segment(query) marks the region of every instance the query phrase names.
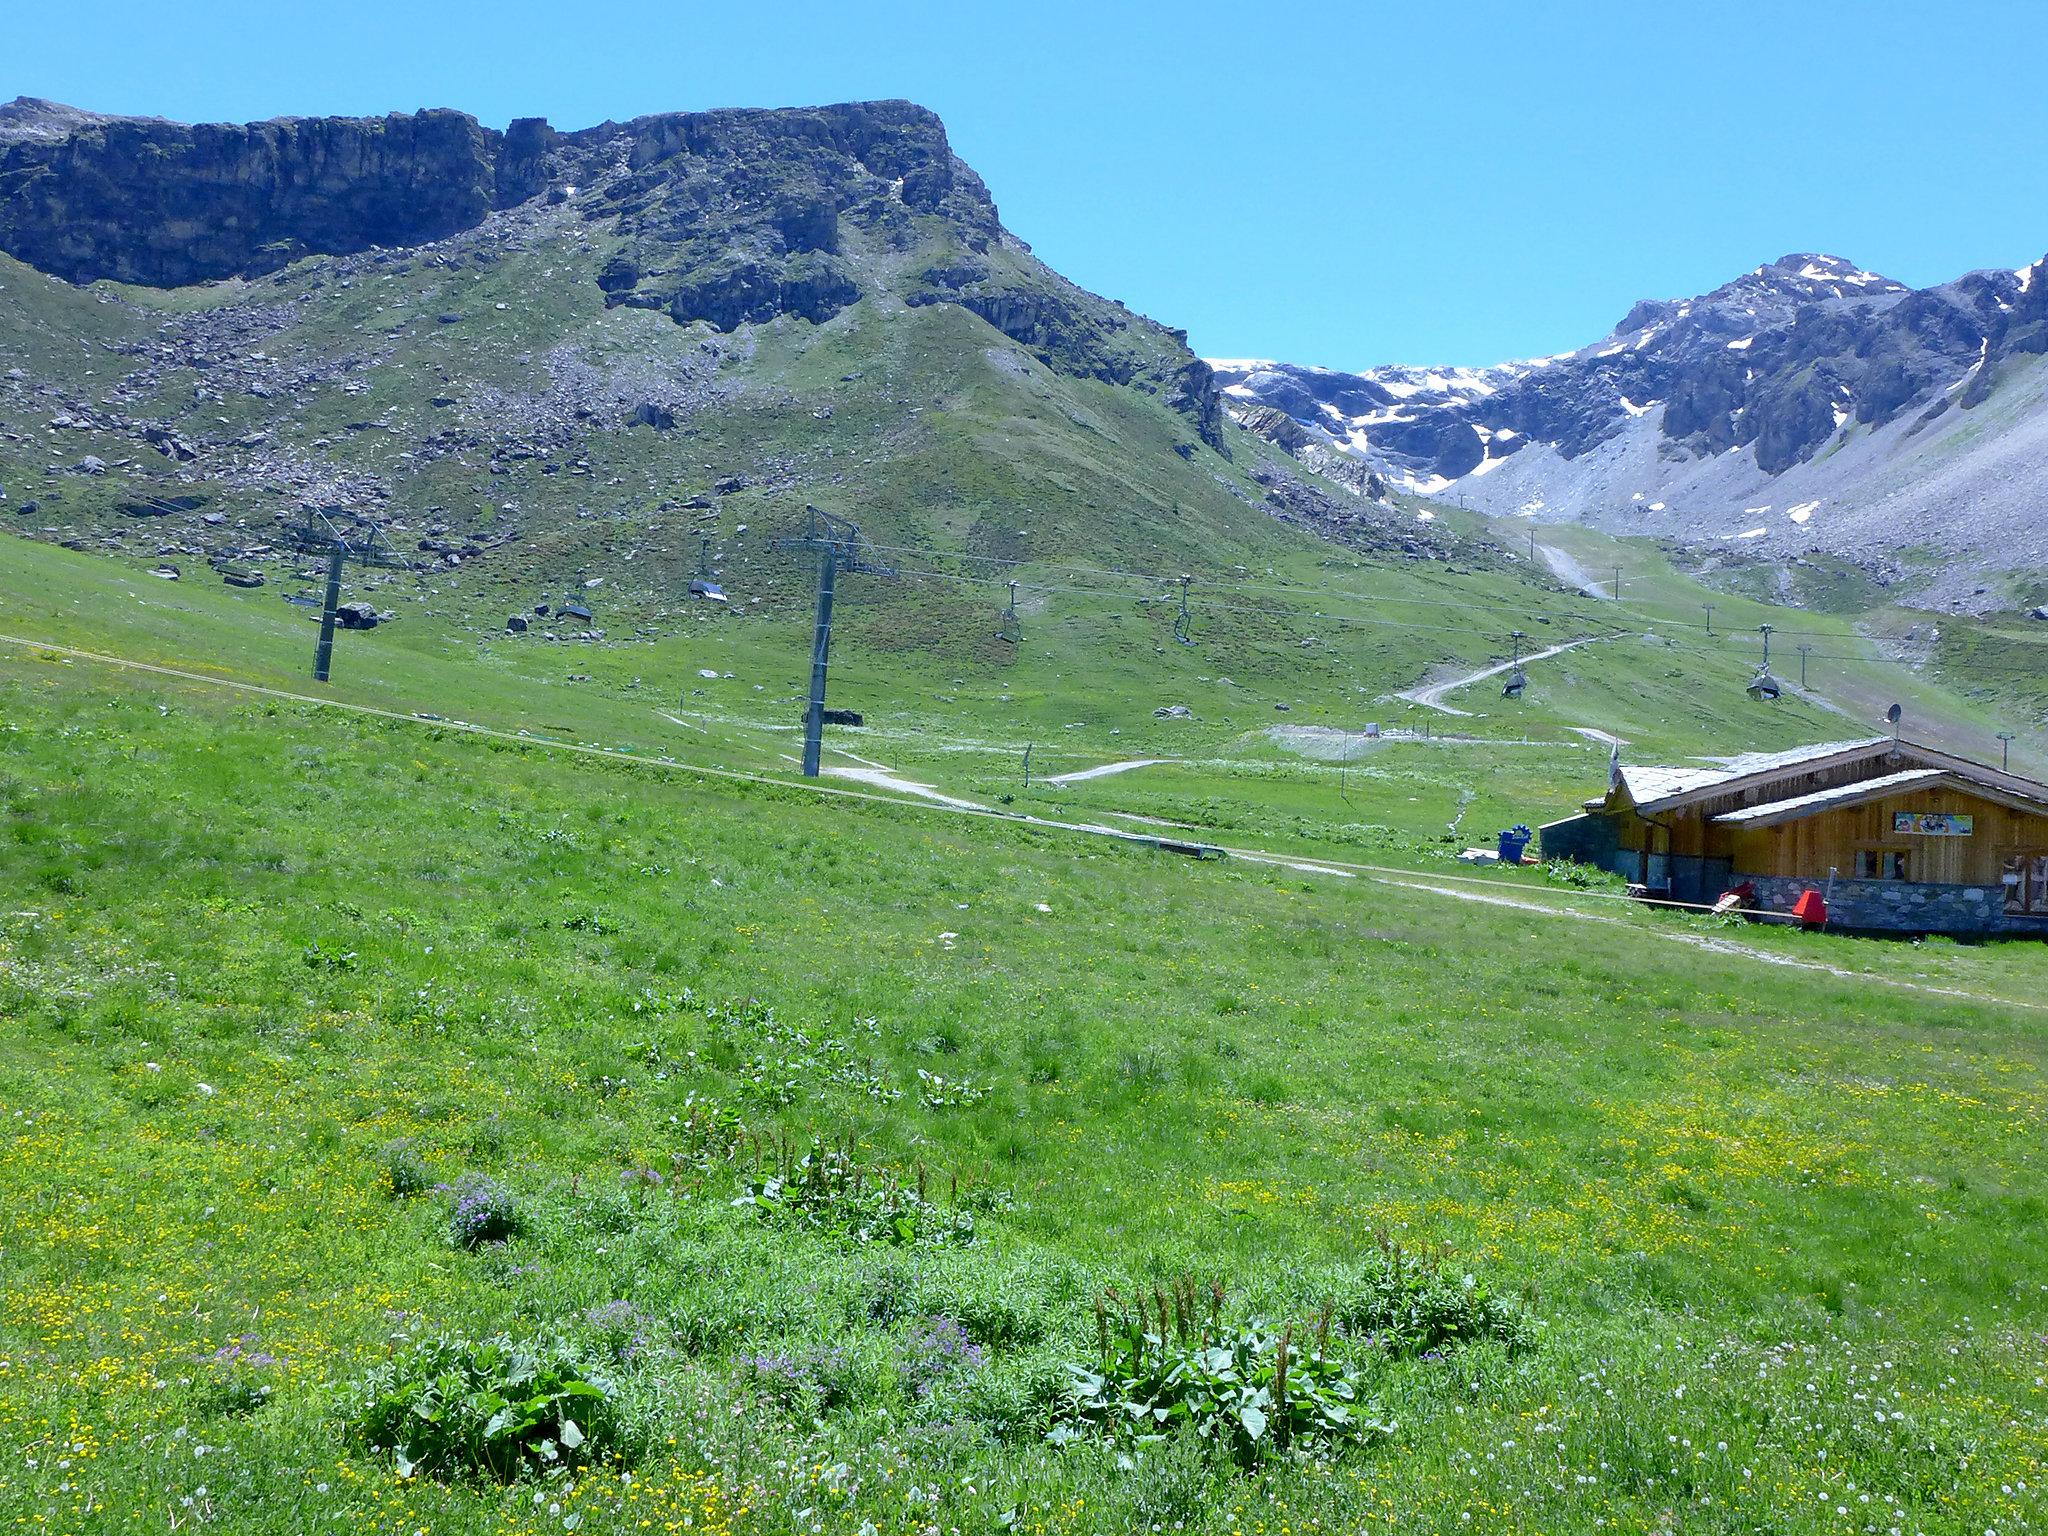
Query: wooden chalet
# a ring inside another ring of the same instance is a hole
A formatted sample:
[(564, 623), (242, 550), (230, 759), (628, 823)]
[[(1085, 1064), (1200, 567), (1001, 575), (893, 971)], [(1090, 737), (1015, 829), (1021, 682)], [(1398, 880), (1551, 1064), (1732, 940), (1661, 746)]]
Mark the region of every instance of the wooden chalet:
[(1731, 889), (1747, 885), (1754, 907), (1788, 912), (1806, 890), (1822, 892), (1834, 926), (1896, 932), (2048, 934), (2048, 785), (1910, 741), (1886, 736), (1734, 758), (1714, 767), (1636, 766), (1611, 758), (1608, 791), (1577, 815), (1541, 828), (1542, 856), (1595, 864), (1623, 876), (1651, 895), (1709, 904)]

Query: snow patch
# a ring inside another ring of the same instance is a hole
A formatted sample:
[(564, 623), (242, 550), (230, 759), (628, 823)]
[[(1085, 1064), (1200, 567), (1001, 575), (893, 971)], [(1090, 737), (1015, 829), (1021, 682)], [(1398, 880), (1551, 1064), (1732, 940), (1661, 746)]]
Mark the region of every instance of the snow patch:
[(1805, 524), (1822, 503), (1819, 499), (1788, 508), (1785, 515), (1796, 524)]
[(1653, 400), (1644, 404), (1638, 405), (1626, 396), (1619, 396), (1619, 403), (1626, 412), (1632, 417), (1640, 417), (1649, 413), (1659, 402)]
[(1740, 351), (1749, 349), (1756, 338), (1754, 334), (1726, 343), (1726, 349)]

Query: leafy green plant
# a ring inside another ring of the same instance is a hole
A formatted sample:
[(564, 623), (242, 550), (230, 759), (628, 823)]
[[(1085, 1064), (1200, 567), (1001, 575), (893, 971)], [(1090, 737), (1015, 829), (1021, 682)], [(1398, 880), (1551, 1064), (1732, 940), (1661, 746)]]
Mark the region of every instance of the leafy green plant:
[(1411, 1250), (1382, 1235), (1376, 1250), (1337, 1282), (1332, 1314), (1349, 1336), (1375, 1339), (1392, 1354), (1423, 1355), (1485, 1340), (1495, 1341), (1514, 1353), (1533, 1343), (1534, 1326), (1523, 1304), (1499, 1293), (1473, 1271), (1452, 1263), (1448, 1250)]
[(1275, 1326), (1258, 1318), (1227, 1327), (1222, 1320), (1223, 1289), (1214, 1286), (1204, 1298), (1185, 1280), (1169, 1296), (1160, 1290), (1127, 1301), (1112, 1290), (1096, 1301), (1097, 1360), (1068, 1366), (1072, 1386), (1049, 1438), (1055, 1446), (1071, 1443), (1090, 1433), (1154, 1444), (1188, 1430), (1226, 1451), (1240, 1466), (1251, 1467), (1277, 1452), (1366, 1442), (1389, 1432), (1375, 1405), (1363, 1399), (1364, 1374), (1334, 1348), (1328, 1310), (1313, 1327)]
[(404, 1199), (426, 1192), (431, 1186), (432, 1181), (424, 1160), (411, 1139), (402, 1138), (388, 1143), (380, 1154), (380, 1171), (386, 1191), (394, 1199)]
[(733, 1204), (765, 1218), (840, 1233), (859, 1243), (941, 1246), (971, 1243), (976, 1236), (973, 1215), (957, 1206), (942, 1208), (927, 1197), (925, 1172), (920, 1165), (914, 1187), (903, 1184), (888, 1170), (868, 1168), (856, 1162), (849, 1148), (816, 1141), (799, 1157), (786, 1144), (779, 1149), (779, 1172), (747, 1180)]
[(552, 1473), (625, 1450), (608, 1386), (587, 1376), (566, 1345), (551, 1339), (516, 1341), (502, 1335), (479, 1342), (443, 1336), (420, 1341), (371, 1370), (348, 1394), (343, 1410), (352, 1440), (378, 1454), (390, 1453), (401, 1476), (476, 1473), (508, 1481), (529, 1470)]
[(946, 1108), (971, 1106), (984, 1100), (991, 1090), (987, 1084), (978, 1084), (967, 1078), (949, 1078), (920, 1068), (917, 1072), (920, 1102), (929, 1108)]

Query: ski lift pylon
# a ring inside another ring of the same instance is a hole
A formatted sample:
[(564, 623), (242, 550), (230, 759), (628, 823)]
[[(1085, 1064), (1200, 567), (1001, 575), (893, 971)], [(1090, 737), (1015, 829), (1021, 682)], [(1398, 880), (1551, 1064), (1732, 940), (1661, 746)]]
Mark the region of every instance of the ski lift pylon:
[(1174, 638), (1183, 645), (1193, 647), (1196, 643), (1191, 634), (1191, 619), (1188, 603), (1189, 588), (1192, 580), (1191, 575), (1183, 574), (1180, 578), (1180, 604), (1174, 627)]

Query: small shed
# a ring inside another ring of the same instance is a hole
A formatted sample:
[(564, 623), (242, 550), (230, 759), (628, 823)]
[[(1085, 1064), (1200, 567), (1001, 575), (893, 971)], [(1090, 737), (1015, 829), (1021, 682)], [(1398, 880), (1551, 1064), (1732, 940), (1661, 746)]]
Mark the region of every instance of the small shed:
[(2048, 934), (2048, 786), (1933, 747), (1887, 736), (1732, 758), (1708, 767), (1626, 765), (1613, 755), (1606, 795), (1586, 803), (1584, 813), (1541, 828), (1543, 856), (1598, 864), (1657, 896), (1710, 903), (1726, 890), (1747, 883), (1760, 909), (1789, 912), (1806, 890), (1823, 890), (1835, 925), (1871, 931)]

